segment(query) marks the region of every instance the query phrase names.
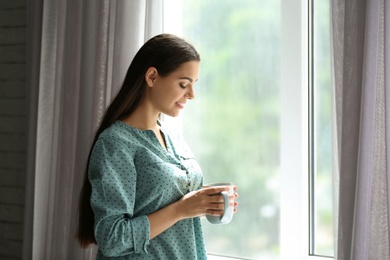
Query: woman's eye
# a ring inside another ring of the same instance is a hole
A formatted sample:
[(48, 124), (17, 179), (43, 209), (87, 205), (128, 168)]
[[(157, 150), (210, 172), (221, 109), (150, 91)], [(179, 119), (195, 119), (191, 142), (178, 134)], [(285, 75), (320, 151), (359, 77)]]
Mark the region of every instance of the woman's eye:
[(180, 84), (179, 83), (180, 87), (184, 89), (185, 87), (186, 89), (186, 85), (181, 83)]

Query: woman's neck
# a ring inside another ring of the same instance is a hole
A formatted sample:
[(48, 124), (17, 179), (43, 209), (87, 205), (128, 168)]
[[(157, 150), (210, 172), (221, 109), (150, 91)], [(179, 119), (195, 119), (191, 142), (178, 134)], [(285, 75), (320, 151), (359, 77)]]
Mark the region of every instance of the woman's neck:
[(143, 130), (155, 130), (159, 129), (157, 122), (159, 114), (155, 112), (154, 113), (147, 109), (141, 106), (136, 109), (133, 113), (121, 120), (125, 123), (135, 128), (137, 128)]

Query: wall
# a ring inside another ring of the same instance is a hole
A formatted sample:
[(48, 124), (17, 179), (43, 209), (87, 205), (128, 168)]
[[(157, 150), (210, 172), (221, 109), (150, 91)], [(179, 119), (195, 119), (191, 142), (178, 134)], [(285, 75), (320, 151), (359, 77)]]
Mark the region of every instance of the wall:
[(0, 0), (0, 260), (11, 259), (21, 259), (22, 251), (23, 225), (25, 175), (26, 161), (26, 147), (27, 105), (25, 73), (26, 61), (26, 0)]

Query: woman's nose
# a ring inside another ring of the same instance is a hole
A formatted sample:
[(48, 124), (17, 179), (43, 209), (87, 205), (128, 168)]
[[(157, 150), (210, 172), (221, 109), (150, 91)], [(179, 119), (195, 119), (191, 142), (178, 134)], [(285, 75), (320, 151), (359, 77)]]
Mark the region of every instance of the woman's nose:
[(190, 86), (187, 88), (188, 90), (185, 96), (186, 98), (191, 100), (195, 98), (195, 95), (194, 90), (192, 86)]

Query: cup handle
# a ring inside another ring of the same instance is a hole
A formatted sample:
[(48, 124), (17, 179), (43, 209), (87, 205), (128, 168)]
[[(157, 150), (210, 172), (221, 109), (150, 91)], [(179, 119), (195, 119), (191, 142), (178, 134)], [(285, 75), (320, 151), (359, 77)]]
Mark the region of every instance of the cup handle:
[(228, 214), (229, 200), (229, 193), (226, 191), (222, 191), (221, 194), (223, 196), (224, 202), (224, 212), (221, 218), (221, 221), (222, 223), (226, 221), (225, 220)]

